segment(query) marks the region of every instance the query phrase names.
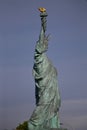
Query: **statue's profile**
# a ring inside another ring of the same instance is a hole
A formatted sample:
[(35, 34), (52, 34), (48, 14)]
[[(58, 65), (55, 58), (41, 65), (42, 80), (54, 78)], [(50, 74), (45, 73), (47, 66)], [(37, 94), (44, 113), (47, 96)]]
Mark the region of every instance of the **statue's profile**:
[(57, 71), (56, 69), (48, 58), (46, 54), (46, 52), (48, 49), (48, 44), (49, 36), (46, 36), (45, 32), (46, 30), (46, 18), (48, 15), (45, 8), (39, 8), (41, 20), (41, 29), (39, 37), (39, 39), (36, 44), (35, 48), (34, 59), (33, 74), (35, 82), (35, 89), (36, 103), (36, 107), (31, 116), (28, 122), (28, 129), (31, 130), (47, 130), (53, 128), (60, 128), (59, 114), (59, 110), (61, 103), (60, 95), (58, 86), (57, 75)]

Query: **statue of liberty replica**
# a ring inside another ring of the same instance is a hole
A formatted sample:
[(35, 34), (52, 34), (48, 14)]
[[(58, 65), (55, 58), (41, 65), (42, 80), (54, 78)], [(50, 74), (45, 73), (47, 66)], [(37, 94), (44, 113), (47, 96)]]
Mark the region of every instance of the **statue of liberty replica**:
[(60, 95), (58, 87), (57, 75), (57, 71), (55, 67), (53, 65), (49, 59), (46, 54), (46, 52), (48, 49), (48, 44), (49, 36), (46, 36), (45, 31), (46, 33), (46, 29), (47, 19), (46, 21), (47, 16), (48, 16), (45, 8), (39, 8), (41, 20), (41, 29), (39, 37), (39, 39), (36, 43), (34, 57), (34, 59), (33, 74), (35, 82), (35, 89), (36, 103), (36, 107), (31, 116), (28, 122), (28, 129), (31, 130), (49, 130), (53, 129), (58, 130), (62, 130), (62, 128), (60, 128), (59, 111), (59, 110), (61, 103)]

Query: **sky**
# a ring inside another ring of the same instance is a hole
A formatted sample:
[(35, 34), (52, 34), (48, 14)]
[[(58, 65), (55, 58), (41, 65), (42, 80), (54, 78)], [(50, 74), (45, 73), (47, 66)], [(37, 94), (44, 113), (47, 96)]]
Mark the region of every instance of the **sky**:
[(38, 7), (46, 7), (48, 15), (47, 20), (47, 30), (46, 34), (52, 35), (49, 41), (49, 46), (47, 54), (56, 68), (58, 72), (58, 85), (61, 93), (61, 97), (62, 103), (60, 110), (60, 119), (64, 126), (70, 129), (75, 130), (87, 130), (87, 0), (42, 0), (0, 0), (0, 130), (4, 130), (6, 129), (11, 130), (17, 126), (20, 123), (26, 120), (28, 120), (33, 111), (35, 107), (35, 98), (34, 94), (35, 90), (34, 81), (32, 73), (34, 50), (36, 42), (39, 36), (41, 23), (39, 15)]

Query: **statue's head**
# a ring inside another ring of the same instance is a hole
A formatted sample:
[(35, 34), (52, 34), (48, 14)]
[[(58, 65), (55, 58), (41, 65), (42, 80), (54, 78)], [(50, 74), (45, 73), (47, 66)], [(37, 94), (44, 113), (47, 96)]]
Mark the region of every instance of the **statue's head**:
[(48, 36), (44, 36), (44, 38), (41, 42), (40, 38), (37, 42), (36, 47), (39, 53), (43, 53), (47, 51), (48, 49), (48, 47), (49, 35)]
[(48, 47), (49, 35), (47, 36), (45, 36), (43, 42), (43, 52), (47, 51)]

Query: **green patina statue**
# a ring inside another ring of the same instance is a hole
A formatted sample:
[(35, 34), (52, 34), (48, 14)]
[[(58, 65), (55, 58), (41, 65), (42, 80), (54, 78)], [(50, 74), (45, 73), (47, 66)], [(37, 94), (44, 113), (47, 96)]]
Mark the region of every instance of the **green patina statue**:
[(41, 31), (39, 37), (39, 39), (36, 44), (34, 58), (33, 74), (35, 81), (35, 89), (36, 103), (36, 107), (31, 116), (28, 122), (28, 129), (31, 130), (48, 130), (52, 128), (60, 128), (59, 114), (59, 110), (61, 103), (60, 94), (58, 89), (57, 72), (56, 68), (53, 66), (51, 62), (48, 58), (46, 54), (46, 52), (48, 48), (48, 42), (49, 36), (47, 36), (45, 35), (46, 27), (46, 17), (48, 16), (45, 8), (39, 8), (41, 20)]

